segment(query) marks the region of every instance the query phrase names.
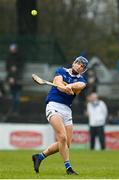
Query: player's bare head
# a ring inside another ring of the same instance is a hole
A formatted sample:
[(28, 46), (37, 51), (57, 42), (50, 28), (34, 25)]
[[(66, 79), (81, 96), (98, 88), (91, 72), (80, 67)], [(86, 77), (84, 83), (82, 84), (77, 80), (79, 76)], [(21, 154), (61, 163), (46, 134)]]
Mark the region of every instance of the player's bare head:
[[(84, 57), (82, 56), (78, 56), (80, 57), (77, 57), (74, 61), (72, 65), (72, 70), (73, 74), (80, 74), (84, 73), (87, 69), (88, 64), (88, 60)], [(78, 68), (78, 65), (80, 65), (80, 68)]]

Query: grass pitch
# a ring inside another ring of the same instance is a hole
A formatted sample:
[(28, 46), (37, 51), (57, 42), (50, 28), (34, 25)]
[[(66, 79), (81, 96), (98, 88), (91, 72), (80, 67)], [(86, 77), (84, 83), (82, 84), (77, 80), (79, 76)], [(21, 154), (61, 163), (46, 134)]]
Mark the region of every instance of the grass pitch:
[(119, 178), (119, 151), (92, 151), (88, 150), (86, 151), (78, 149), (79, 150), (70, 150), (70, 160), (73, 167), (76, 171), (80, 173), (79, 175), (68, 175), (66, 174), (63, 162), (59, 154), (58, 153), (52, 156), (50, 156), (42, 162), (40, 169), (40, 174), (36, 174), (33, 169), (33, 164), (31, 158), (32, 154), (36, 153), (39, 151), (28, 150), (6, 151), (0, 151), (0, 179), (103, 179), (114, 179)]

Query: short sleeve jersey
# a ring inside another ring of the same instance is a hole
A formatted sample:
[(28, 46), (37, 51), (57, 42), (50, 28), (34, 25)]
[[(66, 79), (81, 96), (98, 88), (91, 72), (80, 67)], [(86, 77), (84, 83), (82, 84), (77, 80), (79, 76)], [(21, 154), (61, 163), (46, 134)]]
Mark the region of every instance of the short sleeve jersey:
[[(75, 99), (76, 94), (72, 95), (69, 95), (63, 92), (62, 92), (55, 87), (52, 87), (47, 96), (46, 100), (46, 104), (50, 102), (51, 101), (61, 103), (66, 105), (70, 107), (71, 107), (74, 97)], [(55, 74), (55, 76), (62, 76), (63, 80), (65, 84), (70, 84), (76, 82), (84, 82), (86, 84), (87, 82), (83, 75), (73, 75), (69, 73), (69, 69), (68, 69), (61, 67), (59, 68), (57, 68)]]

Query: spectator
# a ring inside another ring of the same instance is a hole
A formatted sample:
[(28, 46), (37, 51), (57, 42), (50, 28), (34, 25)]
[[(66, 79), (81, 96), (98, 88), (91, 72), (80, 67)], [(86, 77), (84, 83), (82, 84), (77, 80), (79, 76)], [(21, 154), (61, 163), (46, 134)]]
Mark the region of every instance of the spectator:
[(17, 74), (20, 76), (22, 75), (24, 63), (23, 65), (23, 59), (20, 52), (19, 51), (18, 45), (14, 43), (13, 45), (12, 43), (9, 47), (9, 51), (8, 56), (6, 62), (6, 70), (8, 73), (11, 72), (12, 67), (15, 66)]
[(117, 72), (119, 73), (119, 60), (118, 58), (116, 65)]
[(105, 142), (104, 127), (106, 122), (107, 114), (108, 114), (107, 105), (101, 100), (99, 100), (98, 95), (95, 93), (90, 93), (92, 94), (88, 95), (88, 100), (89, 102), (87, 104), (87, 114), (89, 119), (90, 135), (90, 148), (93, 150), (95, 147), (95, 140), (96, 136), (98, 137), (100, 142), (101, 148), (102, 150), (105, 149)]
[(85, 112), (86, 100), (87, 92), (87, 88), (84, 88), (80, 93), (78, 96), (78, 100), (79, 104), (78, 102), (79, 108), (79, 112), (80, 116), (84, 116)]
[(0, 82), (0, 99), (2, 99), (4, 97), (5, 93), (4, 83), (1, 79)]
[[(0, 107), (4, 107), (3, 106), (3, 103), (6, 92), (5, 91), (4, 83), (0, 78)], [(3, 112), (2, 108), (0, 108), (0, 116), (3, 116)], [(1, 119), (0, 118), (0, 120), (1, 120)]]
[(97, 92), (97, 86), (98, 80), (96, 74), (93, 69), (89, 69), (87, 72), (87, 79), (88, 83), (87, 90), (87, 94), (90, 94), (92, 92)]
[(119, 125), (119, 110), (116, 110), (118, 111), (113, 113), (115, 114), (110, 114), (108, 120), (109, 118), (109, 123), (111, 124), (115, 124)]
[(6, 63), (7, 79), (8, 84), (10, 91), (12, 99), (12, 106), (11, 108), (13, 113), (18, 114), (19, 112), (20, 99), (22, 87), (22, 80), (23, 64), (23, 60), (16, 44), (11, 44), (9, 48), (9, 52), (8, 57)]

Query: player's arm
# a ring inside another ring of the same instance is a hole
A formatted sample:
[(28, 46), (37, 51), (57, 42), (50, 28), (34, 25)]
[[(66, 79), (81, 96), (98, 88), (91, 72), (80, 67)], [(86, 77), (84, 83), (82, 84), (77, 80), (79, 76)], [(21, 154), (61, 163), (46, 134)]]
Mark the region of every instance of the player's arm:
[(65, 85), (63, 81), (63, 77), (61, 75), (55, 76), (53, 82), (59, 86), (61, 86), (57, 88), (62, 92), (64, 92), (70, 95), (75, 93), (73, 92), (72, 87)]
[(77, 82), (73, 83), (66, 86), (70, 86), (75, 94), (79, 94), (81, 90), (85, 88), (86, 87), (86, 83), (82, 82)]

